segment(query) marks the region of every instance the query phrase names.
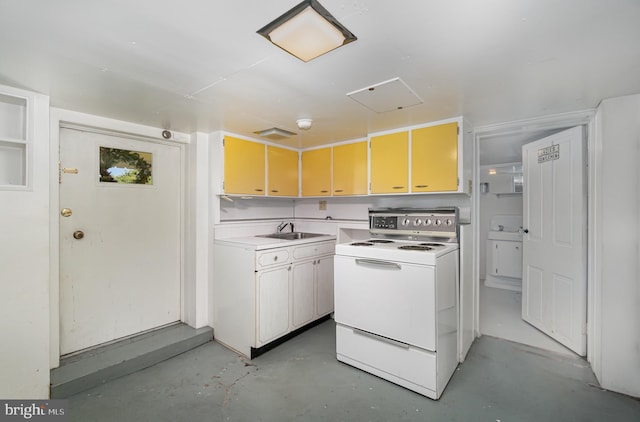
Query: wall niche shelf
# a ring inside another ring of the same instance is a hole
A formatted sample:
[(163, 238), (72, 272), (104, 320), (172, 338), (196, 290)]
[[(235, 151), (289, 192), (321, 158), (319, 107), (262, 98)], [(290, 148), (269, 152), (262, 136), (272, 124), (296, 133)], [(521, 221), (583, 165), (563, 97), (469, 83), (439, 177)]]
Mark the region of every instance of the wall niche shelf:
[(28, 183), (27, 170), (30, 138), (28, 128), (28, 102), (27, 98), (0, 93), (0, 189), (25, 188)]

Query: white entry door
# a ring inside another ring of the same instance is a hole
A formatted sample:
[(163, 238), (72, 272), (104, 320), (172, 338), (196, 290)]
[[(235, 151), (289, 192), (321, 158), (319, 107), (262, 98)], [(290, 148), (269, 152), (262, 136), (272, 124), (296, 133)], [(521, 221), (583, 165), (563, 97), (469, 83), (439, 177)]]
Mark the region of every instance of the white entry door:
[(586, 274), (586, 215), (585, 154), (582, 127), (575, 127), (523, 146), (523, 220), (525, 231), (523, 247), (522, 315), (523, 319), (581, 356), (586, 354), (587, 281)]
[(181, 149), (175, 146), (71, 129), (60, 129), (60, 153), (61, 171), (59, 228), (60, 232), (60, 350), (62, 355), (180, 320), (181, 288)]

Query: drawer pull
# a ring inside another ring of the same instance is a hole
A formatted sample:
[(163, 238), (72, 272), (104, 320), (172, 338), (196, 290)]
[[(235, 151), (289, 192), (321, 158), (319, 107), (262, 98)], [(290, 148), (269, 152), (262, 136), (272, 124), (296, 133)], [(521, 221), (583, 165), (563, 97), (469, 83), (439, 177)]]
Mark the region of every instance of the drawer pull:
[(271, 192), (273, 193), (277, 193), (278, 191), (279, 190), (272, 189)]
[(359, 258), (357, 259), (356, 260), (356, 264), (366, 266), (383, 267), (400, 270), (402, 266), (398, 264), (393, 262), (383, 261), (371, 259), (367, 259)]
[(395, 190), (400, 189), (404, 189), (404, 186), (393, 186), (392, 189), (397, 189)]
[(409, 345), (401, 342), (384, 337), (371, 333), (354, 328), (353, 327), (353, 332), (356, 334), (371, 338), (375, 340), (380, 341), (399, 347), (406, 349), (409, 349)]
[(328, 193), (328, 190), (322, 190), (319, 192), (324, 193)]
[(264, 189), (256, 188), (255, 191), (258, 192), (262, 192), (263, 190)]
[(430, 185), (417, 185), (414, 187), (419, 188), (426, 188)]
[(342, 189), (336, 189), (335, 192), (338, 193), (345, 191)]

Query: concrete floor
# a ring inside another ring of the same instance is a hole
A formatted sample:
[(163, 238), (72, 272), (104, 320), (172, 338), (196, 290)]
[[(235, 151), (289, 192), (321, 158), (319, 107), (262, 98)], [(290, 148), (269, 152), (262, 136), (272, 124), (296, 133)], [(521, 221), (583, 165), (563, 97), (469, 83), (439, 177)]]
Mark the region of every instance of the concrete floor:
[(522, 293), (514, 291), (485, 286), (481, 280), (479, 292), (480, 297), (479, 316), (481, 334), (505, 339), (555, 352), (577, 356), (574, 352), (554, 340), (529, 324), (522, 319)]
[(576, 357), (545, 351), (505, 340), (484, 336), (476, 340), (466, 360), (457, 370), (440, 400), (436, 402), (371, 375), (338, 362), (335, 358), (335, 324), (330, 320), (251, 361), (242, 358), (213, 341), (154, 366), (76, 395), (69, 398), (69, 421), (76, 421), (317, 421), (530, 421), (640, 421), (640, 400), (599, 389), (588, 363)]

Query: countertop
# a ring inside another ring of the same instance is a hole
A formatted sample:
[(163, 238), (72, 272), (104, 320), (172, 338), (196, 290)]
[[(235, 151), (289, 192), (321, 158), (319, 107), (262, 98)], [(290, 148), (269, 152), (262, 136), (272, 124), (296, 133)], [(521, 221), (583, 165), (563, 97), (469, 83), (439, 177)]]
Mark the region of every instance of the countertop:
[(336, 235), (323, 235), (321, 236), (294, 240), (282, 239), (278, 239), (255, 236), (248, 236), (233, 238), (214, 239), (215, 244), (258, 250), (277, 248), (282, 247), (295, 246), (312, 243), (327, 241), (336, 241)]

